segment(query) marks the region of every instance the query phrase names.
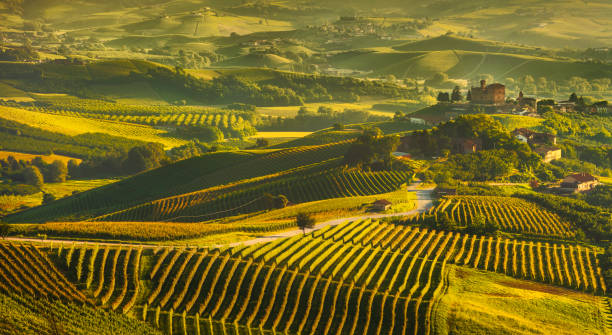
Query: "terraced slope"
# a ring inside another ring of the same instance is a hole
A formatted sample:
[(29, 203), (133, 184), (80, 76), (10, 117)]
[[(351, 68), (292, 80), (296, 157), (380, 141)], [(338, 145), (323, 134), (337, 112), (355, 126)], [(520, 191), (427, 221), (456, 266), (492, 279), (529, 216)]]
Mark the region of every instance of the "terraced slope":
[(475, 216), (480, 216), (498, 223), (503, 231), (523, 233), (548, 237), (552, 236), (564, 238), (573, 236), (572, 226), (557, 215), (538, 206), (521, 199), (509, 197), (479, 196), (451, 196), (443, 199), (438, 206), (429, 211), (436, 216), (446, 215), (461, 225), (466, 225), (474, 221)]
[(53, 264), (43, 252), (36, 247), (29, 245), (22, 245), (2, 242), (0, 245), (0, 292), (11, 294), (17, 293), (43, 299), (55, 299), (67, 302), (74, 302), (84, 304), (91, 304), (91, 301), (80, 292), (76, 288)]
[(404, 171), (382, 171), (378, 172), (344, 171), (336, 168), (331, 170), (306, 174), (300, 171), (285, 176), (266, 178), (249, 183), (240, 183), (233, 186), (207, 189), (200, 191), (158, 200), (95, 218), (94, 221), (159, 221), (196, 222), (268, 209), (268, 205), (264, 198), (264, 194), (285, 195), (292, 204), (334, 198), (370, 195), (386, 193), (399, 189), (407, 180), (408, 172)]
[(242, 180), (264, 176), (289, 170), (343, 156), (350, 142), (340, 142), (326, 145), (298, 147), (269, 152), (263, 151), (244, 151), (211, 153), (198, 157), (182, 161), (134, 176), (116, 183), (55, 201), (49, 205), (38, 207), (6, 217), (5, 221), (14, 222), (71, 221), (84, 220), (136, 206), (140, 204), (171, 196), (193, 192)]
[(430, 333), (432, 309), (445, 290), (447, 265), (452, 264), (495, 272), (521, 279), (545, 283), (597, 294), (605, 294), (606, 289), (594, 250), (576, 245), (522, 241), (431, 230), (416, 227), (388, 224), (367, 220), (348, 223), (303, 236), (297, 236), (268, 243), (225, 249), (159, 248), (148, 252), (148, 270), (139, 276), (146, 289), (140, 293), (142, 305), (134, 309), (140, 317), (162, 329), (197, 334), (197, 327), (231, 324), (280, 332), (326, 334), (351, 334), (359, 331), (365, 334), (425, 334)]

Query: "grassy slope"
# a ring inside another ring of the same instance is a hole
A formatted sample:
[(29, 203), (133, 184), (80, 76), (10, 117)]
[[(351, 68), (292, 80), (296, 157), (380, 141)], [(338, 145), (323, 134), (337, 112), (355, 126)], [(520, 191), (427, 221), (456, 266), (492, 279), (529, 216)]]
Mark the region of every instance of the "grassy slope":
[(444, 72), (455, 78), (468, 78), (483, 73), (492, 74), (495, 78), (520, 77), (528, 74), (534, 77), (544, 77), (556, 80), (567, 79), (571, 76), (579, 76), (587, 78), (602, 78), (612, 75), (612, 66), (603, 64), (580, 63), (549, 58), (515, 54), (502, 52), (459, 51), (444, 49), (446, 50), (393, 52), (364, 50), (341, 53), (330, 58), (330, 62), (333, 66), (341, 68), (353, 68), (364, 71), (371, 71), (375, 74), (382, 75), (392, 74), (401, 77), (429, 76), (438, 72)]
[(492, 114), (492, 118), (500, 122), (506, 130), (511, 131), (515, 130), (517, 128), (533, 128), (538, 126), (545, 120), (543, 119), (526, 116), (514, 115), (506, 115)]
[(449, 288), (436, 308), (432, 320), (435, 325), (435, 333), (442, 334), (605, 334), (604, 321), (599, 306), (599, 297), (553, 286), (515, 279), (494, 273), (489, 273), (464, 267), (451, 266), (449, 277)]
[(16, 211), (22, 206), (32, 207), (41, 205), (43, 198), (43, 192), (52, 194), (58, 199), (72, 195), (75, 192), (83, 192), (115, 182), (117, 181), (113, 179), (92, 179), (88, 180), (71, 180), (61, 183), (47, 183), (43, 185), (42, 190), (43, 191), (35, 194), (23, 196), (11, 195), (6, 195), (0, 196), (0, 213), (6, 213)]
[(43, 161), (47, 163), (51, 163), (56, 160), (59, 160), (65, 163), (68, 163), (68, 161), (73, 160), (77, 161), (79, 163), (83, 160), (66, 156), (53, 154), (49, 155), (39, 155), (23, 153), (18, 152), (6, 151), (0, 151), (0, 160), (5, 159), (12, 155), (16, 160), (30, 161), (37, 157), (41, 157)]
[(474, 51), (487, 52), (518, 52), (522, 53), (529, 52), (536, 52), (535, 48), (531, 48), (510, 44), (478, 39), (473, 39), (450, 35), (442, 35), (437, 37), (417, 41), (404, 44), (395, 47), (393, 48), (399, 51), (429, 51), (452, 50)]
[(104, 133), (110, 135), (148, 142), (156, 142), (161, 143), (168, 148), (179, 146), (186, 143), (187, 141), (164, 136), (165, 132), (152, 127), (113, 121), (89, 119), (63, 115), (56, 115), (47, 113), (31, 111), (23, 109), (0, 106), (0, 118), (2, 118), (25, 124), (34, 127), (49, 131), (56, 132), (72, 136), (87, 133)]
[(317, 147), (304, 147), (269, 153), (240, 151), (213, 153), (182, 161), (150, 171), (135, 176), (107, 186), (60, 200), (45, 206), (35, 208), (5, 218), (12, 222), (35, 222), (70, 218), (71, 220), (87, 218), (130, 207), (144, 202), (174, 195), (186, 193), (251, 178), (272, 174), (323, 161), (343, 155), (348, 145), (346, 142)]

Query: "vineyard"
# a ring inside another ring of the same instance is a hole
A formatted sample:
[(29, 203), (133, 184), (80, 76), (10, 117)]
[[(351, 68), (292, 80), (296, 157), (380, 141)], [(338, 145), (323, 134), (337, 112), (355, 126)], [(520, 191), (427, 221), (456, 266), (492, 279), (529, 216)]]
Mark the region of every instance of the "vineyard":
[(216, 190), (207, 190), (159, 200), (93, 219), (97, 221), (154, 221), (167, 220), (185, 222), (198, 222), (228, 216), (268, 209), (263, 199), (264, 194), (284, 194), (291, 203), (300, 203), (333, 198), (370, 195), (386, 193), (399, 189), (406, 181), (408, 176), (408, 172), (398, 171), (364, 172), (360, 171), (344, 171), (335, 169), (331, 171), (303, 175), (300, 173), (296, 176), (274, 180), (265, 179), (253, 186), (242, 187), (222, 193)]
[(373, 222), (369, 221), (352, 222), (302, 237), (298, 236), (269, 243), (225, 250), (159, 249), (155, 255), (155, 264), (148, 276), (156, 285), (147, 296), (141, 317), (162, 329), (192, 333), (195, 320), (208, 319), (283, 332), (334, 334), (350, 334), (361, 328), (364, 334), (395, 333), (429, 333), (432, 306), (443, 291), (445, 267), (449, 263), (503, 273), (510, 276), (542, 282), (600, 294), (606, 292), (595, 252), (590, 249), (571, 245), (528, 242), (469, 235)]
[(428, 214), (441, 215), (446, 214), (453, 220), (462, 225), (466, 225), (472, 222), (476, 216), (482, 216), (499, 224), (502, 230), (510, 232), (525, 233), (544, 236), (569, 237), (573, 237), (572, 226), (567, 222), (563, 221), (559, 216), (536, 205), (521, 199), (509, 197), (483, 196), (451, 196), (443, 199), (438, 206), (432, 209)]
[(7, 294), (16, 293), (23, 294), (43, 299), (55, 299), (67, 302), (72, 302), (84, 304), (91, 304), (91, 300), (86, 297), (58, 270), (44, 253), (36, 247), (29, 245), (20, 245), (2, 242), (0, 245), (0, 291)]
[(83, 289), (90, 293), (99, 306), (103, 306), (126, 313), (134, 306), (139, 293), (140, 264), (142, 249), (126, 248), (126, 249), (106, 247), (102, 249), (98, 247), (92, 248), (82, 247), (78, 248), (73, 245), (69, 248), (58, 248), (54, 253), (57, 263), (70, 273), (72, 281), (77, 283)]
[[(247, 334), (254, 329), (291, 333), (336, 334), (429, 334), (432, 329), (433, 308), (446, 290), (448, 265), (454, 264), (597, 294), (606, 294), (606, 288), (597, 256), (593, 249), (577, 245), (527, 241), (440, 231), (368, 220), (360, 220), (322, 229), (313, 233), (252, 245), (215, 249), (172, 247), (142, 248), (77, 245), (44, 248), (6, 243), (0, 244), (0, 288), (5, 292), (23, 292), (35, 296), (48, 296), (76, 302), (90, 302), (118, 313), (129, 314), (169, 334), (213, 334), (220, 331)], [(90, 298), (86, 298), (59, 272), (58, 267)], [(49, 265), (42, 270), (41, 264), (50, 264), (45, 251), (58, 266)]]
[(252, 112), (229, 110), (223, 110), (214, 108), (193, 106), (173, 106), (159, 105), (155, 106), (139, 105), (131, 105), (95, 100), (61, 98), (46, 99), (38, 106), (25, 106), (31, 111), (84, 118), (105, 120), (156, 126), (177, 127), (182, 126), (201, 127), (206, 126), (219, 128), (227, 137), (234, 137), (247, 136), (256, 134), (255, 124), (257, 120), (256, 114)]
[(62, 334), (77, 334), (81, 335), (96, 334), (130, 335), (137, 334), (160, 334), (154, 328), (133, 318), (76, 302), (65, 302), (58, 300), (49, 300), (22, 294), (6, 294), (0, 293), (0, 333), (8, 335), (20, 334), (27, 335), (58, 334), (60, 330)]
[(349, 145), (349, 141), (324, 145), (293, 148), (262, 153), (245, 151), (212, 153), (182, 161), (140, 174), (113, 184), (59, 200), (46, 206), (34, 208), (5, 217), (4, 220), (11, 222), (80, 221), (130, 208), (148, 202), (177, 195), (199, 191), (204, 189), (237, 182), (246, 179), (256, 178), (279, 173), (310, 165), (314, 162), (323, 162), (342, 157)]

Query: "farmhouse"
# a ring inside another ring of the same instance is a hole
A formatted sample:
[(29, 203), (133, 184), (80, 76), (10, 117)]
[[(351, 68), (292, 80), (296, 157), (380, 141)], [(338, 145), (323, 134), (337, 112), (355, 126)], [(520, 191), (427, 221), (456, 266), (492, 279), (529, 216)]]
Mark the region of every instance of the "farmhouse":
[(472, 87), (470, 91), (471, 99), (471, 104), (501, 104), (505, 103), (505, 86), (501, 84), (497, 83), (492, 84), (487, 86), (485, 80), (480, 80), (480, 87)]
[(390, 209), (392, 205), (393, 204), (389, 201), (385, 199), (380, 199), (382, 200), (377, 200), (373, 203), (372, 207), (374, 210), (381, 211), (385, 211)]
[(475, 153), (476, 152), (480, 150), (482, 150), (482, 141), (479, 139), (471, 139), (459, 138), (455, 140), (455, 146), (456, 152), (463, 154)]
[(532, 150), (536, 153), (541, 156), (544, 162), (548, 163), (554, 160), (558, 160), (558, 159), (562, 158), (562, 152), (560, 148), (554, 146), (544, 145), (538, 145)]
[(544, 144), (557, 144), (557, 139), (555, 135), (546, 133), (541, 133), (537, 132), (524, 128), (516, 128), (512, 133), (517, 139), (523, 142), (531, 145)]
[(561, 189), (566, 191), (577, 192), (582, 192), (587, 191), (592, 189), (599, 184), (599, 180), (593, 176), (587, 173), (578, 173), (567, 176), (562, 182), (561, 185)]

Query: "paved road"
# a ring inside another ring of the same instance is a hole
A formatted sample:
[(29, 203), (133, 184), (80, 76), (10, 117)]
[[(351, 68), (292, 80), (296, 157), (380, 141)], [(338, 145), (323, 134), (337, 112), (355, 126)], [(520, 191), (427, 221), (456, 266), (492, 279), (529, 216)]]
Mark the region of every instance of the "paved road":
[[(420, 183), (416, 183), (407, 187), (407, 191), (416, 193), (417, 207), (410, 211), (397, 213), (383, 214), (368, 214), (359, 216), (339, 218), (317, 224), (314, 228), (305, 230), (309, 233), (323, 228), (329, 226), (334, 226), (346, 222), (358, 220), (373, 219), (377, 219), (389, 217), (393, 217), (408, 216), (428, 210), (432, 205), (433, 188), (419, 188)], [(10, 237), (5, 240), (24, 242), (47, 242), (82, 245), (87, 244), (103, 246), (119, 246), (151, 248), (156, 248), (156, 245), (148, 244), (135, 244), (116, 242), (101, 242), (70, 240), (45, 240), (33, 238), (26, 238)], [(272, 241), (281, 238), (291, 237), (303, 233), (299, 228), (267, 235), (260, 236), (250, 240), (229, 244), (229, 246), (240, 245), (249, 245)], [(213, 247), (228, 246), (226, 245), (217, 245)]]

